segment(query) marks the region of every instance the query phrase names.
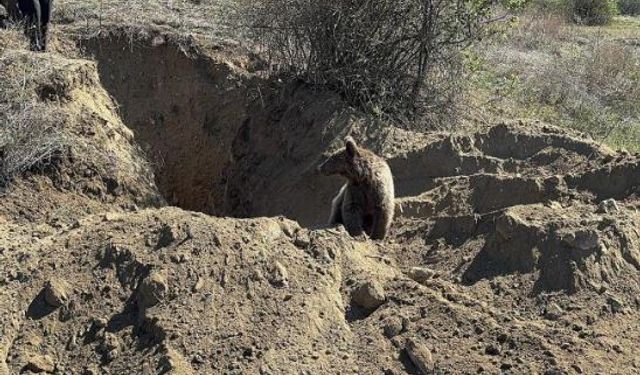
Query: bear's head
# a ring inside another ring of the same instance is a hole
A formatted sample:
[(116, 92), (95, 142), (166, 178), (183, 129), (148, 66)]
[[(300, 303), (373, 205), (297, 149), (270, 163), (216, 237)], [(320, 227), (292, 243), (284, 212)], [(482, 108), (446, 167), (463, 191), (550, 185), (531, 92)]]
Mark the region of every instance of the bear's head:
[(323, 163), (318, 168), (318, 172), (324, 175), (340, 175), (350, 180), (357, 181), (362, 180), (367, 174), (367, 158), (366, 156), (367, 150), (359, 147), (356, 143), (353, 138), (349, 136), (345, 140), (345, 148), (332, 155)]

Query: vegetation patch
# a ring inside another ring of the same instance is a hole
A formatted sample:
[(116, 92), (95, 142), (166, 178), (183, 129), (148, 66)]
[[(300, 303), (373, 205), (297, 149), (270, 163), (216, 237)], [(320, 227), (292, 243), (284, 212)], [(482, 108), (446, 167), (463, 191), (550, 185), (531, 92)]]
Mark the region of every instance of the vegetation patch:
[(262, 53), (278, 73), (337, 91), (351, 105), (373, 113), (389, 115), (397, 119), (415, 120), (423, 115), (449, 114), (455, 106), (456, 95), (459, 91), (462, 63), (459, 52), (481, 36), (491, 11), (491, 2), (470, 0), (443, 1), (439, 0), (403, 1), (376, 0), (363, 2), (351, 1), (262, 0), (239, 3), (239, 23), (248, 30), (248, 35), (258, 46), (264, 46)]
[(627, 41), (640, 36), (640, 30), (634, 22), (617, 17), (610, 26), (595, 29), (585, 26), (578, 26), (568, 22), (557, 9), (540, 7), (529, 9), (519, 16), (516, 24), (499, 37), (475, 49), (474, 61), (475, 72), (471, 86), (477, 100), (476, 105), (498, 117), (503, 116), (537, 118), (554, 124), (579, 130), (602, 142), (635, 151), (639, 149), (640, 125), (640, 56), (637, 47)]

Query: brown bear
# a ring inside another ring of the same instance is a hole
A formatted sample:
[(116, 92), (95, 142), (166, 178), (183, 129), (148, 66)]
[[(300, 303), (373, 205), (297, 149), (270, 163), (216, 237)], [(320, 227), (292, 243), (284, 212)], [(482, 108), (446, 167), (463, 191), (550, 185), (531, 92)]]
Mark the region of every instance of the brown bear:
[(318, 167), (318, 171), (325, 175), (340, 175), (349, 180), (342, 187), (332, 203), (329, 225), (343, 224), (350, 235), (355, 236), (365, 233), (372, 239), (383, 239), (388, 232), (393, 218), (394, 210), (394, 187), (392, 173), (386, 161), (363, 147), (359, 147), (351, 137), (347, 137), (345, 141), (345, 148), (331, 156)]

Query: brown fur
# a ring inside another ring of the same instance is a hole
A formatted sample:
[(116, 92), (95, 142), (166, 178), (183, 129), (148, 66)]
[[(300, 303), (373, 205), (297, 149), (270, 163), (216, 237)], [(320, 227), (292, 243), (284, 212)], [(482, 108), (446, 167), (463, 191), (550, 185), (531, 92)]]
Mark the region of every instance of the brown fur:
[(392, 175), (389, 167), (385, 160), (366, 149), (358, 146), (350, 136), (345, 141), (345, 149), (333, 155), (318, 168), (319, 172), (326, 175), (339, 174), (348, 180), (333, 200), (329, 225), (343, 224), (347, 230), (353, 237), (365, 233), (372, 239), (383, 239), (388, 232), (393, 219), (394, 207), (394, 188)]

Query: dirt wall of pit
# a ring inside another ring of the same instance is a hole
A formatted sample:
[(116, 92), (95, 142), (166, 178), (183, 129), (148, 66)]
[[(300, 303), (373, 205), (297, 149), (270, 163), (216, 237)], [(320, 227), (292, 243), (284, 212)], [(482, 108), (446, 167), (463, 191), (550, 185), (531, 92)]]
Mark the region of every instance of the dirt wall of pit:
[(247, 71), (247, 60), (234, 60), (229, 53), (218, 55), (214, 52), (187, 47), (159, 36), (134, 39), (124, 35), (114, 34), (82, 41), (81, 45), (87, 55), (96, 60), (103, 85), (119, 104), (124, 123), (132, 129), (153, 163), (159, 188), (170, 205), (221, 216), (248, 217), (284, 215), (307, 225), (320, 225), (325, 221), (332, 196), (339, 186), (340, 180), (317, 176), (314, 169), (330, 144), (343, 135), (348, 127), (348, 120), (336, 114), (342, 109), (335, 95), (314, 92), (300, 85), (294, 85), (281, 92)]

